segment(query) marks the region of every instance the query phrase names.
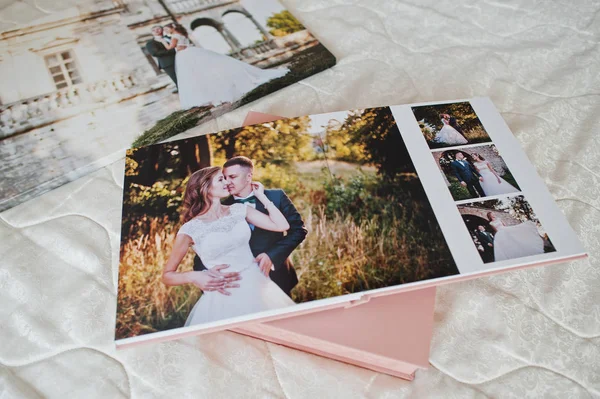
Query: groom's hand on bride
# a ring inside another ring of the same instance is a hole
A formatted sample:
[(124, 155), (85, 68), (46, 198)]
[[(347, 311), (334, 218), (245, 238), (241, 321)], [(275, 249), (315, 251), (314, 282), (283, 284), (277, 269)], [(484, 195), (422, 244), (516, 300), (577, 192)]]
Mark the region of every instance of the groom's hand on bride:
[(268, 277), (271, 270), (273, 270), (273, 265), (272, 261), (269, 256), (265, 253), (261, 253), (256, 257), (256, 261), (258, 262), (260, 268), (264, 275)]
[(462, 181), (460, 183), (461, 186), (466, 187), (467, 186), (466, 182)]
[(240, 287), (234, 282), (242, 279), (238, 272), (222, 272), (222, 270), (228, 268), (230, 265), (218, 265), (201, 272), (193, 272), (194, 274), (192, 281), (193, 284), (204, 292), (217, 291), (222, 294), (227, 295), (232, 295), (227, 289)]

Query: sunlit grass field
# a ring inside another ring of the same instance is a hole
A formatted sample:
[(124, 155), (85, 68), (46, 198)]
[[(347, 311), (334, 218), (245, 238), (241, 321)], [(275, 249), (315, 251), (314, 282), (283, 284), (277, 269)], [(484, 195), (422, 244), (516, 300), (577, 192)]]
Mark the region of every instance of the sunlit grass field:
[[(278, 168), (257, 170), (256, 177), (268, 188), (283, 188), (290, 197), (301, 214), (308, 230), (306, 240), (291, 254), (300, 282), (292, 293), (293, 300), (298, 303), (456, 273), (455, 267), (435, 219), (430, 221), (423, 209), (428, 209), (419, 196), (412, 197), (413, 188), (421, 185), (415, 175), (406, 176), (406, 196), (399, 198), (381, 198), (376, 195), (376, 188), (368, 184), (377, 179), (374, 168), (339, 162), (314, 161), (296, 163), (291, 171)], [(151, 218), (149, 233), (128, 241), (121, 248), (120, 271), (116, 335), (117, 339), (183, 326), (189, 312), (200, 296), (200, 290), (192, 286), (166, 287), (161, 281), (162, 268), (168, 257), (179, 225), (165, 218)], [(365, 204), (353, 211), (356, 204), (349, 199), (347, 207), (334, 202), (342, 199), (352, 189), (357, 190), (354, 196)], [(178, 270), (183, 271), (192, 270), (193, 254), (191, 249)], [(336, 197), (327, 192), (323, 183), (336, 179)], [(360, 183), (356, 187), (352, 186), (352, 179)]]

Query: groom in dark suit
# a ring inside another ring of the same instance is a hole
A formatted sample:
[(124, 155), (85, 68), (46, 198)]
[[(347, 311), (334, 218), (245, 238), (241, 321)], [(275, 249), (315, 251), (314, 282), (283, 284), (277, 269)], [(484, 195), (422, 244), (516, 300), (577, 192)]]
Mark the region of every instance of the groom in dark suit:
[[(279, 189), (265, 190), (265, 195), (278, 208), (288, 221), (290, 228), (286, 233), (267, 231), (251, 225), (250, 248), (264, 274), (269, 276), (289, 297), (292, 290), (298, 282), (297, 275), (290, 258), (291, 253), (297, 248), (307, 235), (307, 231), (299, 213), (283, 190)], [(254, 198), (252, 186), (251, 187), (254, 165), (250, 159), (242, 156), (230, 158), (223, 166), (223, 173), (227, 181), (230, 195), (222, 204), (229, 205), (236, 203), (243, 203), (247, 206), (254, 206), (259, 212), (267, 213), (262, 203)], [(194, 271), (201, 271), (206, 269), (197, 255), (194, 259)]]
[(458, 123), (456, 117), (452, 116), (450, 116), (449, 120), (449, 124), (464, 137), (466, 138), (463, 131), (461, 126)]
[(484, 197), (485, 194), (479, 182), (484, 180), (476, 169), (475, 169), (473, 165), (466, 160), (462, 151), (455, 154), (455, 160), (450, 164), (454, 174), (462, 186), (467, 188), (472, 197)]
[(493, 246), (494, 240), (494, 236), (490, 232), (486, 231), (485, 226), (479, 225), (476, 232), (476, 236), (483, 248), (483, 253), (482, 258), (485, 264), (486, 263), (494, 261), (494, 250)]
[(167, 50), (163, 44), (156, 39), (163, 37), (163, 28), (160, 26), (154, 26), (152, 29), (153, 38), (146, 43), (146, 49), (150, 55), (156, 58), (160, 69), (164, 70), (177, 86), (177, 78), (175, 70), (175, 62), (176, 50), (174, 49)]

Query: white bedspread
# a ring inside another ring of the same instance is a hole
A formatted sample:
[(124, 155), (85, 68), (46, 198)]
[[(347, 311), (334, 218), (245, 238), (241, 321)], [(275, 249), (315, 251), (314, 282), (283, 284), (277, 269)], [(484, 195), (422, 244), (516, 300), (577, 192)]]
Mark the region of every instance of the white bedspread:
[[(413, 383), (226, 332), (115, 352), (113, 343), (123, 160), (1, 214), (0, 218), (0, 397), (52, 398), (253, 397), (301, 398), (308, 397), (600, 397), (600, 155), (600, 3), (596, 1), (565, 2), (489, 1), (300, 0), (283, 2), (338, 56), (337, 67), (225, 116), (193, 132), (207, 132), (239, 125), (248, 110), (291, 116), (372, 106), (483, 96), (491, 96), (591, 255), (588, 260), (522, 271), (438, 288), (430, 370), (418, 372)], [(21, 7), (32, 7), (33, 1), (22, 1)]]

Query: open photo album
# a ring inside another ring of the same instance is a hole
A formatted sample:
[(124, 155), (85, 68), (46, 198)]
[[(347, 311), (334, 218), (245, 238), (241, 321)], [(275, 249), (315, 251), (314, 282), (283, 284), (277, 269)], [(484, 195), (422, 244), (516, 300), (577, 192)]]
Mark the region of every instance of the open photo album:
[(167, 340), (342, 307), (369, 299), (520, 268), (561, 262), (586, 256), (584, 248), (494, 105), (487, 97), (448, 102), (413, 104), (337, 112), (283, 119), (191, 138), (135, 148), (126, 152), (115, 337), (117, 347)]

